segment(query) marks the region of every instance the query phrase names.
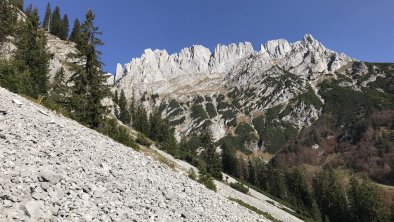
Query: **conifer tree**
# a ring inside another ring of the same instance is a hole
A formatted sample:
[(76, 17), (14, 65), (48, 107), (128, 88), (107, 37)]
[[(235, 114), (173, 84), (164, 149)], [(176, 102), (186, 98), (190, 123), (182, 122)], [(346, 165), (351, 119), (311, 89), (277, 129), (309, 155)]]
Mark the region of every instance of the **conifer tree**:
[(68, 38), (69, 32), (69, 22), (67, 14), (66, 14), (63, 16), (62, 23), (60, 37), (60, 39), (65, 40), (69, 39)]
[(251, 159), (249, 157), (248, 162), (248, 182), (252, 184), (255, 184), (255, 171), (254, 166)]
[(113, 96), (113, 102), (116, 104), (118, 104), (119, 101), (118, 92), (116, 89)]
[(51, 91), (51, 97), (56, 103), (61, 105), (65, 108), (68, 109), (69, 103), (69, 88), (66, 84), (65, 79), (65, 71), (63, 67), (57, 71), (55, 75), (54, 80)]
[(9, 3), (10, 2), (2, 0), (0, 3), (0, 45), (2, 45), (4, 41), (5, 43), (6, 38), (14, 33), (16, 24), (17, 22), (17, 17), (16, 13), (14, 9)]
[(120, 111), (119, 118), (119, 120), (123, 122), (123, 123), (127, 125), (130, 124), (131, 117), (130, 114), (128, 107), (127, 100), (124, 92), (122, 88), (121, 93), (119, 99), (119, 103), (118, 103)]
[(40, 23), (39, 21), (38, 10), (35, 8), (29, 15), (26, 21), (22, 26), (19, 32), (16, 42), (17, 50), (15, 55), (15, 59), (17, 62), (18, 70), (22, 73), (29, 73), (29, 77), (31, 81), (31, 89), (27, 89), (24, 93), (32, 97), (36, 98), (40, 95), (46, 95), (48, 88), (48, 74), (50, 54), (46, 50), (46, 45), (47, 41), (45, 35), (43, 31), (39, 29)]
[(328, 218), (329, 221), (349, 221), (350, 219), (349, 211), (345, 193), (339, 181), (338, 177), (335, 173), (331, 167), (327, 167), (313, 178), (313, 190), (315, 198), (320, 210), (321, 214), (321, 219), (326, 222)]
[(80, 47), (77, 53), (71, 56), (78, 60), (73, 63), (71, 68), (74, 73), (71, 79), (74, 83), (72, 90), (73, 98), (72, 107), (74, 115), (74, 118), (92, 128), (98, 127), (107, 113), (106, 107), (102, 106), (101, 100), (110, 95), (108, 86), (105, 84), (106, 82), (104, 74), (102, 70), (102, 64), (99, 57), (100, 53), (96, 47), (104, 44), (102, 42), (97, 36), (101, 34), (98, 29), (94, 24), (95, 15), (92, 10), (89, 10), (86, 15), (86, 19), (81, 28), (81, 35), (82, 39)]
[(307, 183), (304, 174), (300, 170), (296, 169), (288, 173), (287, 178), (288, 199), (295, 207), (302, 211), (308, 212), (315, 220), (321, 219), (320, 218), (319, 210), (311, 192), (309, 191)]
[(206, 168), (208, 173), (213, 177), (217, 179), (222, 180), (222, 170), (221, 161), (219, 155), (216, 151), (213, 141), (213, 137), (211, 132), (210, 129), (205, 129), (201, 134), (201, 138), (202, 146), (205, 150), (204, 159), (206, 163)]
[(50, 24), (49, 26), (51, 19), (51, 13), (52, 15), (50, 3), (48, 2), (46, 9), (45, 15), (42, 26), (43, 27), (45, 31), (50, 31)]
[(60, 12), (60, 8), (57, 6), (56, 6), (51, 16), (50, 23), (50, 33), (60, 38), (62, 34), (63, 24), (63, 23)]
[(237, 158), (235, 154), (235, 148), (225, 142), (221, 145), (222, 151), (222, 160), (223, 172), (227, 173), (233, 176), (238, 177), (238, 165)]
[(385, 221), (385, 216), (384, 207), (381, 199), (378, 193), (377, 188), (370, 180), (370, 179), (364, 176), (361, 183), (353, 176), (350, 180), (350, 186), (348, 190), (348, 194), (350, 206), (350, 210), (353, 221)]
[(80, 46), (80, 43), (82, 39), (81, 38), (81, 27), (80, 22), (77, 17), (77, 19), (75, 19), (73, 27), (69, 40), (77, 44), (77, 48), (81, 47)]

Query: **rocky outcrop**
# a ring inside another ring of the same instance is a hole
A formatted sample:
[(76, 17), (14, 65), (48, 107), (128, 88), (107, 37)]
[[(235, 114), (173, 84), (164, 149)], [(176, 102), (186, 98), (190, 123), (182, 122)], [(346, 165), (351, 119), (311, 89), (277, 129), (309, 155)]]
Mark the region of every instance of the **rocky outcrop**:
[[(209, 124), (217, 140), (225, 136), (230, 126), (236, 127), (239, 122), (247, 119), (252, 120), (255, 114), (263, 113), (274, 107), (287, 104), (309, 89), (315, 89), (313, 93), (322, 100), (318, 93), (318, 85), (326, 78), (326, 74), (334, 75), (340, 68), (355, 61), (344, 54), (338, 53), (328, 49), (307, 33), (301, 41), (290, 43), (284, 39), (272, 40), (262, 45), (259, 51), (254, 50), (250, 42), (226, 45), (218, 45), (213, 52), (202, 46), (194, 46), (181, 50), (181, 52), (170, 55), (164, 50), (155, 50), (147, 49), (140, 58), (135, 58), (129, 63), (122, 66), (118, 63), (115, 78), (115, 83), (113, 90), (123, 90), (128, 98), (142, 99), (149, 111), (154, 105), (164, 107), (164, 114), (176, 127), (176, 134), (178, 139), (205, 125)], [(298, 129), (308, 126), (319, 117), (321, 111), (312, 106), (294, 107), (283, 121), (287, 122)], [(176, 109), (167, 106), (174, 99), (182, 104)], [(207, 97), (210, 101), (205, 101), (201, 104), (194, 104), (197, 97)], [(204, 112), (219, 113), (204, 120)], [(223, 102), (216, 99), (222, 96), (226, 97), (227, 108), (223, 106)], [(231, 94), (237, 94), (232, 98), (227, 98)], [(252, 145), (257, 148), (257, 143)], [(247, 115), (246, 119), (241, 117)], [(202, 105), (202, 108), (196, 107)]]
[[(147, 49), (141, 57), (133, 59), (131, 62), (122, 67), (119, 63), (116, 70), (115, 78), (116, 84), (115, 88), (124, 90), (130, 98), (133, 93), (138, 98), (146, 93), (163, 95), (162, 94), (177, 96), (177, 92), (181, 89), (185, 88), (192, 88), (197, 91), (209, 91), (213, 86), (217, 88), (225, 87), (228, 82), (232, 82), (237, 75), (261, 73), (277, 66), (294, 74), (311, 79), (316, 79), (323, 73), (333, 72), (349, 62), (354, 60), (345, 55), (337, 53), (326, 48), (310, 35), (305, 35), (303, 40), (291, 44), (283, 39), (269, 41), (261, 47), (261, 51), (255, 51), (250, 43), (244, 43), (225, 45), (218, 45), (212, 53), (207, 48), (198, 45), (183, 49), (178, 53), (170, 55), (164, 50), (155, 50)], [(239, 69), (248, 65), (247, 69)], [(201, 82), (206, 83), (200, 87)], [(239, 85), (243, 82), (237, 82)]]
[[(115, 142), (99, 133), (84, 127), (73, 121), (59, 116), (21, 97), (0, 88), (0, 110), (7, 111), (0, 116), (0, 221), (266, 221), (266, 219), (248, 210), (205, 188), (201, 185), (147, 157)], [(13, 104), (13, 100), (20, 102)]]

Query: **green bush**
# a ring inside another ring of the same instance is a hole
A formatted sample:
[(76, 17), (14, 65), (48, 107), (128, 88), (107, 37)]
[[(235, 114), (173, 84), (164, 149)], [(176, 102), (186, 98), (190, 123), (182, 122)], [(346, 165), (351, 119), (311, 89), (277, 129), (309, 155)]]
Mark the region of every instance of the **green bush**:
[(122, 144), (130, 147), (136, 150), (140, 150), (138, 146), (135, 142), (133, 138), (126, 127), (120, 125), (113, 119), (105, 119), (96, 130), (101, 133), (108, 136), (114, 140)]
[(136, 142), (144, 146), (148, 147), (153, 144), (153, 142), (147, 138), (141, 133), (138, 133), (136, 140)]
[(245, 184), (238, 182), (234, 182), (236, 183), (230, 183), (230, 187), (239, 191), (246, 194), (249, 192), (249, 188), (244, 185)]

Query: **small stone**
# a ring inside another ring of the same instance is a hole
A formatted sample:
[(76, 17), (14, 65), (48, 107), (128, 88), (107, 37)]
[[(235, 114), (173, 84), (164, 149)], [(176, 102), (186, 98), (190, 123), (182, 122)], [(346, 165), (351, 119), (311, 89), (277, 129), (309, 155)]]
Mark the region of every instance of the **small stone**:
[(9, 200), (7, 200), (7, 199), (3, 201), (3, 207), (8, 208), (12, 207), (13, 206), (13, 202)]

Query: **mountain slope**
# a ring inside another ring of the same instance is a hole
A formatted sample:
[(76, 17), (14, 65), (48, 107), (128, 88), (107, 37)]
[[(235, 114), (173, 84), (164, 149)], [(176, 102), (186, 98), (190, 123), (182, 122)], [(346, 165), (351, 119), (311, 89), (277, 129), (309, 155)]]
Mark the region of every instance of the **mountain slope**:
[(39, 220), (61, 218), (72, 221), (92, 221), (96, 220), (109, 221), (145, 220), (165, 221), (265, 221), (265, 219), (206, 189), (201, 185), (164, 167), (157, 162), (115, 142), (108, 138), (75, 122), (57, 115), (17, 95), (0, 88), (0, 110), (7, 114), (0, 113), (0, 170), (1, 174), (0, 183), (0, 220)]

